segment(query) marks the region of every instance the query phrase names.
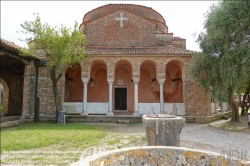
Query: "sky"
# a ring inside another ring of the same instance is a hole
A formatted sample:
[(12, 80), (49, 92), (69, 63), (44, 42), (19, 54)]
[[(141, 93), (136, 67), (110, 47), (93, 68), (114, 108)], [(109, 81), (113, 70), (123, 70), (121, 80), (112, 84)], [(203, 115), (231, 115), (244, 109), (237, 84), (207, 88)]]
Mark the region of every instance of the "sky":
[(171, 32), (176, 36), (186, 39), (186, 49), (200, 52), (199, 45), (196, 41), (195, 43), (198, 34), (202, 31), (204, 31), (203, 26), (205, 18), (204, 15), (212, 4), (217, 4), (219, 1), (1, 1), (1, 38), (2, 38), (22, 47), (27, 47), (26, 43), (19, 40), (19, 38), (24, 39), (26, 36), (16, 32), (22, 30), (20, 25), (25, 21), (32, 21), (36, 18), (32, 13), (39, 13), (42, 23), (46, 22), (52, 26), (61, 25), (73, 28), (75, 21), (80, 25), (85, 14), (90, 11), (96, 8), (110, 3), (114, 4), (118, 4), (122, 3), (127, 4), (136, 4), (141, 5), (152, 8), (162, 15), (164, 18), (168, 27), (169, 32)]

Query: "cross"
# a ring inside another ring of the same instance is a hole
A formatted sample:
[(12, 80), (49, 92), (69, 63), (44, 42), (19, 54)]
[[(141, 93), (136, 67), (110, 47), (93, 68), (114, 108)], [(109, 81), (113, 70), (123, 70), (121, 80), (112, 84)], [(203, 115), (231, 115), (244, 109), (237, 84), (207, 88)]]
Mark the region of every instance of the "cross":
[(116, 20), (120, 21), (120, 27), (123, 27), (123, 20), (127, 20), (127, 18), (123, 18), (123, 13), (120, 13), (120, 18), (116, 18)]

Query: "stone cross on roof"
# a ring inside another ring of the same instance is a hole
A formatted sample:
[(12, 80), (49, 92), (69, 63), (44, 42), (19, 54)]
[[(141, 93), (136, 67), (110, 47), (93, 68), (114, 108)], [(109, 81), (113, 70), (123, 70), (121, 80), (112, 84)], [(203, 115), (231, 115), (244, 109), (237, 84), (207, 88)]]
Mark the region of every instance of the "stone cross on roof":
[(123, 20), (127, 20), (127, 18), (123, 18), (123, 13), (121, 11), (120, 16), (120, 18), (116, 18), (116, 20), (120, 21), (120, 27), (123, 27)]

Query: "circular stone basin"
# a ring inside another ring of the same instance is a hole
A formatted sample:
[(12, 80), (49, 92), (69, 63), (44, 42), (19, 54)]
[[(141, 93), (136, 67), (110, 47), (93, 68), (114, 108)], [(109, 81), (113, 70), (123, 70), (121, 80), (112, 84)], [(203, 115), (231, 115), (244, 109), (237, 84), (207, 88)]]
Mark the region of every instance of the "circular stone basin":
[(104, 152), (83, 158), (79, 161), (75, 163), (69, 164), (76, 166), (76, 165), (93, 166), (104, 166), (139, 165), (155, 166), (156, 165), (168, 166), (183, 165), (191, 165), (191, 166), (195, 165), (199, 166), (206, 165), (217, 166), (215, 165), (228, 166), (249, 166), (250, 162), (237, 159), (232, 157), (228, 158), (218, 153), (200, 150), (185, 148), (181, 147), (159, 146), (142, 146), (140, 147), (135, 147), (120, 149)]
[(163, 114), (150, 114), (152, 115), (148, 115), (145, 117), (154, 118), (175, 118), (176, 116), (175, 115)]

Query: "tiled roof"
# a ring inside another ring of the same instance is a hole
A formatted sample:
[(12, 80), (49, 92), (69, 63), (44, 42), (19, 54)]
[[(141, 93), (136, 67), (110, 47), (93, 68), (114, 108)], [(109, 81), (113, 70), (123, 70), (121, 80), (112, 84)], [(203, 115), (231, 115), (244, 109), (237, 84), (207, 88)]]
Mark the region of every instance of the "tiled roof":
[(87, 55), (191, 55), (195, 52), (179, 48), (169, 46), (153, 47), (134, 47), (124, 48), (106, 47), (102, 47), (86, 46), (86, 51)]
[[(19, 53), (20, 49), (24, 50), (26, 49), (15, 44), (13, 43), (15, 42), (10, 42), (2, 38), (0, 38), (0, 45), (1, 49), (4, 48), (8, 49), (9, 50), (14, 50), (12, 51), (16, 52), (16, 56), (20, 56)], [(39, 58), (33, 55), (29, 56), (23, 56), (23, 58), (28, 59), (39, 59)]]
[(13, 43), (15, 42), (10, 42), (4, 39), (0, 38), (0, 43), (1, 47), (2, 47), (6, 46), (15, 50), (18, 51), (18, 49), (22, 48), (21, 47), (15, 44)]

